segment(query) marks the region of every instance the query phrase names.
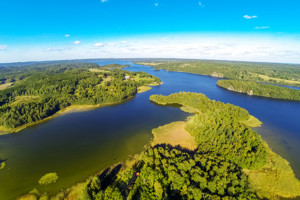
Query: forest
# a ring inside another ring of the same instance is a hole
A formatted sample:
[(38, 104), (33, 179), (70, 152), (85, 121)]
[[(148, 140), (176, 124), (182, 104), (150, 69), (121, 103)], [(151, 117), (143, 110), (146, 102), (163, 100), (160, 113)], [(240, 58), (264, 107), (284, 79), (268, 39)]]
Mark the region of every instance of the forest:
[(120, 69), (128, 66), (125, 66), (116, 64), (103, 66), (101, 67), (96, 64), (70, 63), (71, 64), (64, 63), (62, 64), (50, 64), (16, 67), (4, 67), (0, 68), (1, 74), (1, 80), (5, 82), (13, 82), (13, 85), (3, 90), (0, 90), (0, 127), (3, 130), (11, 130), (17, 127), (30, 123), (39, 121), (46, 118), (71, 105), (96, 105), (104, 103), (112, 103), (124, 101), (134, 96), (137, 92), (137, 88), (147, 84), (160, 83), (159, 79), (143, 72), (128, 72)]
[(146, 63), (139, 62), (139, 64), (147, 65), (155, 67), (155, 69), (163, 69), (169, 71), (174, 71), (192, 73), (205, 75), (229, 79), (240, 80), (245, 80), (249, 81), (269, 83), (283, 85), (300, 86), (300, 65), (284, 64), (262, 63), (247, 62), (225, 61), (196, 60), (194, 61), (181, 61), (177, 60), (161, 61), (157, 60), (157, 61), (146, 62)]
[(250, 95), (260, 96), (273, 98), (291, 100), (300, 101), (300, 90), (293, 89), (289, 88), (266, 84), (258, 83), (250, 81), (232, 80), (219, 80), (217, 83), (218, 86), (229, 90), (242, 93), (246, 93)]

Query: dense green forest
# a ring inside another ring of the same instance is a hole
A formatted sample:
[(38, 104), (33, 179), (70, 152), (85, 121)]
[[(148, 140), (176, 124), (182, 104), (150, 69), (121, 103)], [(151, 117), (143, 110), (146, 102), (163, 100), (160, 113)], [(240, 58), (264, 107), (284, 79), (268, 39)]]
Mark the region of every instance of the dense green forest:
[(117, 167), (94, 178), (86, 185), (86, 191), (82, 193), (86, 195), (85, 199), (107, 200), (112, 199), (142, 199), (146, 200), (151, 199), (228, 199), (260, 199), (250, 188), (247, 177), (236, 164), (231, 163), (218, 156), (210, 154), (205, 154), (200, 150), (192, 152), (177, 147), (173, 147), (165, 145), (158, 145), (144, 151), (139, 161), (133, 166), (124, 170), (117, 174)]
[(191, 93), (176, 93), (168, 96), (154, 95), (150, 97), (150, 100), (156, 103), (164, 105), (172, 105), (176, 104), (197, 109), (199, 111), (187, 122), (186, 129), (191, 135), (195, 137), (197, 144), (201, 147), (201, 151), (207, 153), (213, 153), (219, 155), (236, 164), (243, 168), (254, 169), (258, 169), (266, 163), (266, 150), (263, 145), (261, 137), (249, 127), (242, 123), (250, 118), (248, 111), (242, 108), (230, 104), (226, 104), (216, 101), (212, 101), (203, 94)]
[(24, 67), (4, 67), (0, 68), (1, 74), (1, 80), (6, 81), (14, 81), (13, 85), (3, 90), (0, 90), (0, 127), (5, 130), (12, 129), (29, 123), (36, 122), (50, 116), (59, 111), (71, 105), (95, 105), (103, 103), (109, 103), (120, 102), (134, 96), (137, 92), (138, 87), (146, 84), (150, 84), (155, 82), (160, 83), (159, 79), (143, 72), (128, 72), (119, 69), (126, 67), (118, 64), (112, 65), (108, 65), (100, 67), (96, 64), (87, 64), (75, 63), (67, 64), (56, 64), (36, 65)]
[(289, 88), (272, 85), (253, 82), (249, 81), (233, 80), (218, 80), (217, 85), (223, 88), (233, 91), (242, 93), (246, 93), (250, 95), (254, 95), (259, 96), (268, 97), (281, 99), (294, 100), (300, 101), (300, 90), (292, 89)]
[(139, 63), (142, 64), (153, 66), (157, 69), (163, 69), (169, 71), (175, 71), (193, 73), (231, 79), (245, 80), (259, 82), (271, 83), (276, 84), (296, 86), (300, 86), (300, 65), (283, 64), (261, 63), (248, 62), (214, 61), (196, 60), (198, 61), (154, 61), (146, 63)]

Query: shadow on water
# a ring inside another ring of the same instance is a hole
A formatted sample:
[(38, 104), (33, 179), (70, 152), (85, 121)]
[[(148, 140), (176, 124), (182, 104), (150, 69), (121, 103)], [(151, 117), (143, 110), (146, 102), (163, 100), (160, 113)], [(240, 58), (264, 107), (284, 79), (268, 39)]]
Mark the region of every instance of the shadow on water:
[(123, 165), (119, 164), (118, 165), (111, 169), (111, 167), (108, 168), (103, 171), (98, 177), (100, 181), (101, 190), (104, 190), (116, 180), (117, 176), (117, 175), (121, 169)]

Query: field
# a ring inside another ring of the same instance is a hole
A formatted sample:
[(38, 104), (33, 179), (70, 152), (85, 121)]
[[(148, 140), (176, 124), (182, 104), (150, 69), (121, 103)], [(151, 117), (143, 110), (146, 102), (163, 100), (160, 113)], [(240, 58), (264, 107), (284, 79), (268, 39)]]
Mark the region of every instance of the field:
[(157, 144), (164, 144), (162, 143), (171, 144), (172, 146), (176, 146), (179, 145), (188, 149), (193, 150), (197, 148), (197, 143), (195, 142), (195, 138), (187, 131), (185, 130), (186, 122), (180, 121), (176, 122), (174, 122), (157, 128), (152, 130), (154, 137), (152, 142), (151, 145), (154, 146)]
[(9, 83), (0, 84), (0, 90), (3, 90), (11, 86), (13, 83), (9, 82)]

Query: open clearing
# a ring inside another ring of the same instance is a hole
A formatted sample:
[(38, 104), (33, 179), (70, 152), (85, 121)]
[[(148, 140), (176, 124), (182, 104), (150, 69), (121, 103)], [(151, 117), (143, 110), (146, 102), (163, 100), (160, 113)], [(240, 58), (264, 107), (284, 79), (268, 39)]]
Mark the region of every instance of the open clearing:
[(157, 144), (162, 144), (167, 143), (165, 144), (170, 144), (173, 146), (179, 145), (188, 149), (193, 150), (197, 148), (197, 144), (195, 141), (195, 137), (191, 136), (189, 132), (185, 130), (186, 122), (182, 121), (177, 121), (179, 122), (174, 122), (157, 128), (152, 130), (152, 132), (154, 136), (153, 140), (151, 144), (153, 146)]

